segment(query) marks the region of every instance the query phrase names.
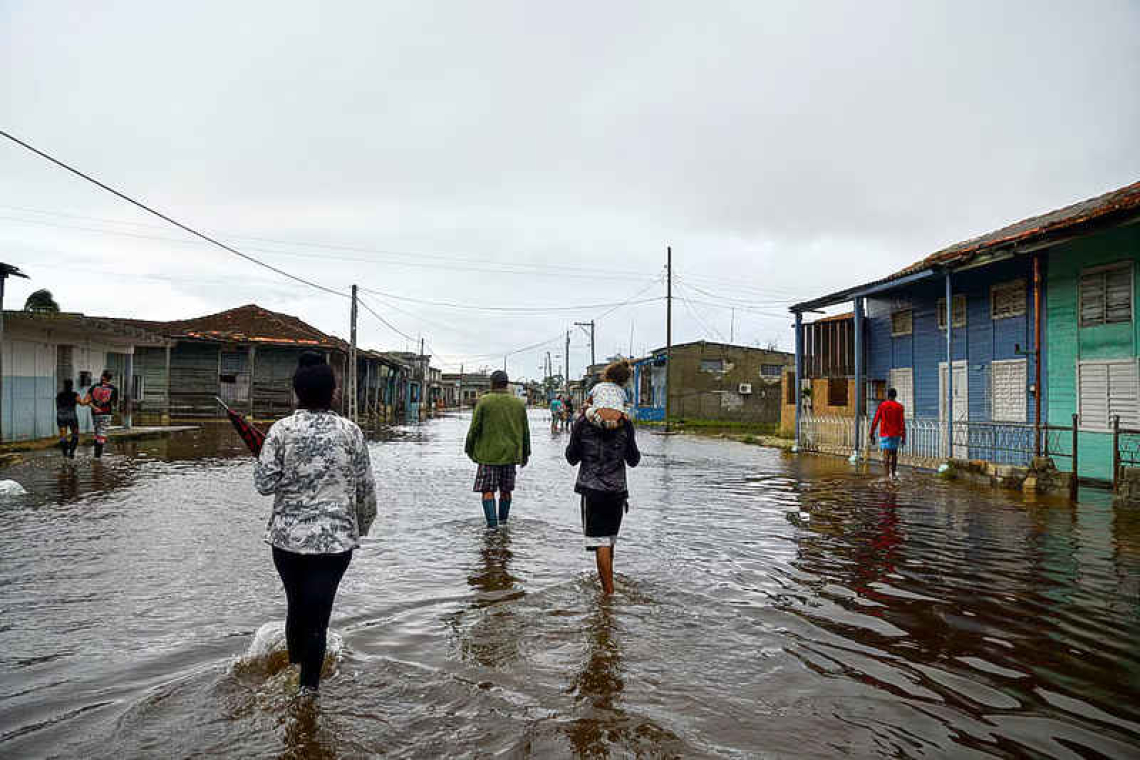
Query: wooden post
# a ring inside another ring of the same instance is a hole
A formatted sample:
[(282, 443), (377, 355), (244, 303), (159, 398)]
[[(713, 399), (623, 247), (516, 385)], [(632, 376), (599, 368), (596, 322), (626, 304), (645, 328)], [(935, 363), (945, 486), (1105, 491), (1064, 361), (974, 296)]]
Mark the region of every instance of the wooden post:
[(165, 347), (165, 355), (164, 359), (165, 367), (165, 380), (166, 386), (164, 424), (169, 425), (171, 420), (171, 411), (172, 407), (171, 398), (171, 343), (168, 341)]
[(1113, 443), (1113, 477), (1112, 481), (1113, 487), (1113, 492), (1117, 493), (1119, 489), (1120, 467), (1119, 445), (1120, 427), (1120, 420), (1119, 415), (1114, 415), (1112, 419)]
[(666, 298), (667, 308), (666, 331), (665, 406), (665, 429), (667, 433), (670, 429), (671, 401), (673, 390), (671, 381), (672, 369), (672, 259), (671, 246), (667, 246), (667, 293)]
[(256, 345), (251, 344), (248, 349), (248, 373), (249, 377), (248, 394), (248, 413), (251, 419), (254, 417), (255, 381)]
[(133, 401), (134, 391), (133, 382), (134, 378), (133, 367), (133, 353), (134, 347), (130, 346), (130, 352), (126, 354), (126, 359), (124, 363), (124, 370), (123, 387), (124, 391), (123, 408), (123, 425), (125, 429), (131, 430), (133, 422)]
[(1072, 476), (1070, 484), (1069, 494), (1070, 502), (1076, 503), (1078, 496), (1079, 466), (1078, 447), (1079, 440), (1078, 429), (1078, 414), (1074, 413), (1072, 416)]

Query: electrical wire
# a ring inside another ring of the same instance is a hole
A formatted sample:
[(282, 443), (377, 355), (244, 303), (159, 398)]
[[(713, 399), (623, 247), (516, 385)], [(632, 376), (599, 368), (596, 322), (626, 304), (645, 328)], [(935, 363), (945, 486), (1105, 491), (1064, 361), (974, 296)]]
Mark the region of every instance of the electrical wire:
[(35, 154), (79, 177), (165, 221), (232, 254), (290, 279), (322, 291), (341, 297), (350, 298), (347, 294), (319, 284), (262, 261), (215, 239), (154, 209), (146, 204), (114, 188), (20, 139), (0, 128), (0, 135)]
[(628, 301), (560, 307), (531, 306), (515, 307), (482, 306), (478, 305), (435, 301), (401, 296), (372, 289), (361, 287), (360, 291), (394, 300), (448, 308), (511, 313), (525, 313), (530, 314), (552, 312), (568, 312), (581, 311), (608, 307), (640, 304), (664, 300), (662, 296), (634, 302)]

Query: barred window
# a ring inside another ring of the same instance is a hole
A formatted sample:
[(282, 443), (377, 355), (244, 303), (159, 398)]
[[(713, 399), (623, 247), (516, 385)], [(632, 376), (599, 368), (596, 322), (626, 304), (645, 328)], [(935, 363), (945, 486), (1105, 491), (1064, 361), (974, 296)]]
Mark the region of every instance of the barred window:
[(760, 369), (760, 377), (780, 377), (784, 367), (782, 364), (761, 364)]
[(1132, 320), (1132, 267), (1130, 263), (1087, 271), (1081, 275), (1079, 287), (1079, 299), (1080, 327), (1086, 327), (1107, 324), (1128, 322)]
[[(953, 297), (953, 327), (957, 328), (966, 326), (967, 321), (966, 316), (966, 299), (965, 295), (957, 295)], [(941, 297), (938, 301), (937, 310), (938, 329), (942, 330), (946, 328), (946, 299)]]
[(997, 320), (1026, 314), (1026, 283), (1024, 279), (1014, 281), (993, 286), (991, 290), (991, 318)]
[(911, 335), (913, 332), (913, 314), (912, 310), (908, 309), (892, 313), (891, 318), (891, 332), (892, 336), (900, 336)]

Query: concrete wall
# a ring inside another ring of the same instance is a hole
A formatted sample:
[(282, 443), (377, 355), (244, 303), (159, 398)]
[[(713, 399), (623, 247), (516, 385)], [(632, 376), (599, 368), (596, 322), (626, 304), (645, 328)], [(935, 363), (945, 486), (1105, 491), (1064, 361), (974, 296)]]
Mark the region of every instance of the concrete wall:
[[(673, 348), (673, 366), (669, 374), (672, 418), (747, 422), (777, 426), (780, 419), (780, 376), (766, 377), (761, 375), (761, 366), (765, 364), (788, 366), (795, 360), (788, 354), (753, 348), (701, 342)], [(715, 371), (702, 367), (702, 362), (723, 360), (723, 371)], [(751, 385), (751, 393), (740, 393), (741, 384)]]
[[(1047, 345), (1049, 350), (1046, 360), (1049, 381), (1046, 395), (1049, 420), (1058, 425), (1070, 425), (1072, 416), (1077, 410), (1077, 363), (1082, 360), (1136, 358), (1140, 344), (1140, 323), (1137, 319), (1137, 307), (1140, 303), (1140, 272), (1136, 271), (1140, 255), (1140, 227), (1134, 225), (1100, 233), (1053, 248), (1049, 252), (1046, 274)], [(1133, 318), (1131, 324), (1124, 323), (1080, 328), (1077, 314), (1079, 277), (1082, 269), (1120, 262), (1133, 261)], [(1079, 432), (1079, 475), (1107, 480), (1112, 478), (1112, 441), (1109, 433)], [(1068, 467), (1068, 461), (1057, 460), (1060, 468)]]

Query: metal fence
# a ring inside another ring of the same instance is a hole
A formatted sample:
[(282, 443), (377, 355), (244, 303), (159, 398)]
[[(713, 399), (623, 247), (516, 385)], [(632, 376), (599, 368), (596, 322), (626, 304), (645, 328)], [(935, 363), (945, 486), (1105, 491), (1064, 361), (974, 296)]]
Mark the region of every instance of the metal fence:
[[(914, 466), (933, 468), (947, 459), (978, 460), (1004, 465), (1029, 466), (1036, 455), (1047, 456), (1068, 465), (1065, 469), (1075, 472), (1078, 465), (1077, 418), (1074, 414), (1071, 426), (1042, 425), (1021, 423), (956, 421), (950, 430), (954, 441), (950, 445), (945, 421), (935, 418), (914, 418), (906, 420), (907, 440), (899, 455), (900, 462)], [(870, 420), (866, 415), (857, 420), (853, 417), (806, 414), (801, 415), (800, 449), (845, 455), (855, 453), (856, 431), (868, 458), (880, 458), (880, 452), (869, 444)], [(1140, 466), (1140, 430), (1119, 430), (1117, 452), (1120, 466)]]

